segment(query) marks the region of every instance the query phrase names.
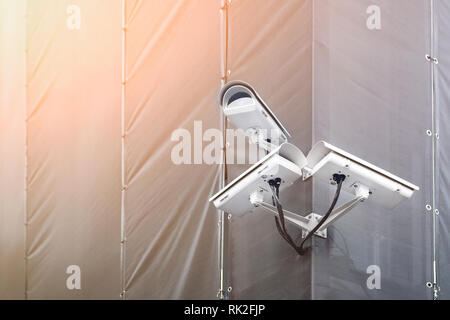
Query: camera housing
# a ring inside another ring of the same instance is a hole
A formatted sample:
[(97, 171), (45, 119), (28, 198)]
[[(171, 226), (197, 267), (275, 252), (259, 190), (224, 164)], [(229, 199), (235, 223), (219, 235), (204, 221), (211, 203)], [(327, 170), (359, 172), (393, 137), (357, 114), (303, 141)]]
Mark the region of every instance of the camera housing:
[(289, 143), (284, 143), (247, 170), (212, 197), (210, 199), (218, 209), (237, 215), (242, 215), (254, 209), (255, 203), (263, 201), (270, 201), (272, 195), (267, 181), (276, 177), (281, 179), (280, 191), (291, 185), (297, 180), (302, 178), (302, 169), (306, 164), (306, 158), (302, 152), (295, 146)]
[(264, 148), (264, 144), (269, 143), (278, 146), (287, 141), (290, 135), (279, 120), (255, 90), (247, 83), (240, 81), (232, 81), (223, 87), (219, 95), (219, 102), (224, 114), (235, 127), (243, 129), (252, 140), (253, 143), (260, 143)]
[(279, 209), (271, 204), (274, 195), (269, 185), (269, 181), (276, 179), (280, 182), (279, 191), (283, 190), (301, 178), (307, 180), (314, 176), (320, 180), (330, 184), (336, 184), (333, 175), (346, 175), (340, 188), (354, 195), (353, 199), (332, 210), (325, 221), (321, 221), (323, 217), (313, 212), (304, 216), (286, 210), (282, 211), (287, 221), (301, 228), (305, 237), (312, 231), (320, 237), (327, 238), (327, 227), (350, 211), (357, 205), (369, 199), (388, 208), (393, 208), (401, 202), (411, 197), (419, 187), (380, 168), (324, 141), (317, 142), (306, 157), (296, 146), (288, 142), (289, 134), (278, 119), (259, 95), (249, 84), (241, 81), (233, 81), (223, 87), (219, 95), (219, 103), (225, 115), (234, 126), (244, 130), (252, 143), (255, 143), (266, 150), (268, 154), (225, 187), (209, 199), (217, 208), (231, 214), (242, 215), (257, 207), (261, 207), (270, 213), (279, 216)]

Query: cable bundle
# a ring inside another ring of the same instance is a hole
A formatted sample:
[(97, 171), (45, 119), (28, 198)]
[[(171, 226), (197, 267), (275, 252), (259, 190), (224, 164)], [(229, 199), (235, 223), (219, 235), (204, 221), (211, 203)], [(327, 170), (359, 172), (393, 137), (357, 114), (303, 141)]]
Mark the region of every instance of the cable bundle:
[(333, 201), (330, 207), (326, 213), (320, 221), (316, 226), (303, 240), (299, 246), (296, 245), (292, 238), (288, 233), (285, 226), (284, 212), (279, 200), (279, 188), (281, 184), (281, 179), (277, 178), (269, 181), (269, 185), (272, 192), (274, 205), (276, 206), (278, 212), (278, 216), (275, 216), (275, 220), (277, 229), (280, 234), (286, 242), (294, 248), (299, 255), (303, 256), (306, 252), (308, 248), (303, 248), (306, 241), (312, 237), (315, 233), (325, 222), (329, 217), (334, 209), (339, 198), (342, 184), (345, 179), (345, 175), (339, 174), (333, 174), (333, 179), (336, 183), (337, 187)]

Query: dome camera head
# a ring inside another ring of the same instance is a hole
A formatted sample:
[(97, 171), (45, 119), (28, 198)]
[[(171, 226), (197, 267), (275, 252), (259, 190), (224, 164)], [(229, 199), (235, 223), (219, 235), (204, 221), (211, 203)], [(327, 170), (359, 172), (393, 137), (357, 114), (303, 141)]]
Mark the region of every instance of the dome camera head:
[(233, 81), (223, 87), (219, 95), (219, 102), (223, 112), (227, 117), (234, 127), (242, 129), (250, 135), (257, 135), (270, 142), (280, 145), (288, 140), (290, 136), (288, 132), (267, 105), (253, 88), (247, 83), (240, 81)]

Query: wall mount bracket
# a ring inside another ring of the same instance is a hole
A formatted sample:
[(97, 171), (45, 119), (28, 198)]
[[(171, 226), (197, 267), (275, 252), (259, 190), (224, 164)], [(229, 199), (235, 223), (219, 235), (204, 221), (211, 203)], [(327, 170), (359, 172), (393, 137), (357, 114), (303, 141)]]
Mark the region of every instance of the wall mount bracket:
[(278, 146), (278, 145), (271, 143), (271, 139), (267, 137), (267, 134), (262, 131), (255, 128), (249, 128), (246, 133), (249, 138), (250, 143), (254, 144), (265, 150), (270, 153), (271, 152), (275, 150)]
[[(342, 217), (360, 203), (368, 199), (370, 194), (369, 188), (360, 184), (355, 187), (354, 195), (356, 196), (353, 199), (334, 209), (329, 217), (314, 235), (324, 238), (327, 238), (327, 227), (335, 222)], [(285, 220), (292, 224), (293, 224), (302, 229), (302, 234), (303, 238), (317, 226), (321, 220), (322, 216), (313, 212), (306, 216), (291, 212), (287, 210), (283, 210)], [(278, 216), (278, 212), (276, 207), (268, 203), (264, 202), (262, 196), (257, 192), (256, 192), (250, 196), (250, 202), (256, 207), (260, 207), (273, 215)]]

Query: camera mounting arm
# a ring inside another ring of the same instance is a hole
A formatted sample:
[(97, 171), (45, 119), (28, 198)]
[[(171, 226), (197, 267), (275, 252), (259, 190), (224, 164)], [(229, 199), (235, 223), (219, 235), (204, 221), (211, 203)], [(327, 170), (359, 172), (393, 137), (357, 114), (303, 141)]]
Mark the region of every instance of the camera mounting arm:
[(368, 199), (370, 194), (369, 188), (363, 185), (357, 185), (355, 188), (355, 198), (351, 200), (339, 207), (334, 210), (330, 216), (321, 227), (318, 231), (322, 231), (326, 229), (330, 225), (343, 216), (351, 210), (358, 204)]
[[(354, 208), (358, 204), (365, 201), (369, 198), (369, 188), (363, 185), (359, 185), (355, 187), (355, 197), (351, 200), (332, 211), (331, 215), (324, 223), (316, 233), (316, 235), (326, 239), (327, 236), (327, 227), (336, 221)], [(301, 216), (298, 214), (285, 210), (283, 210), (286, 220), (292, 224), (294, 224), (302, 229), (305, 235), (310, 232), (315, 228), (322, 218), (323, 217), (315, 213), (312, 213), (305, 217)], [(278, 215), (278, 212), (276, 207), (263, 201), (263, 198), (256, 192), (250, 196), (250, 202), (256, 207), (261, 207), (271, 214)]]
[(249, 128), (246, 133), (249, 138), (250, 143), (255, 144), (261, 148), (265, 150), (270, 153), (278, 147), (280, 147), (276, 144), (272, 143), (272, 141), (263, 131), (255, 129), (256, 128)]

